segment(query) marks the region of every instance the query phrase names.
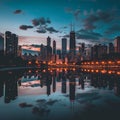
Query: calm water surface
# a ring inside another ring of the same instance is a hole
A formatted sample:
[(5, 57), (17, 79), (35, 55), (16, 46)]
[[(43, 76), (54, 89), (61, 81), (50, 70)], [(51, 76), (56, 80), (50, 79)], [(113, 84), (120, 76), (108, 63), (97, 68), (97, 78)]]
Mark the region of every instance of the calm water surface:
[(53, 70), (30, 70), (14, 71), (0, 72), (0, 120), (19, 120), (23, 119), (23, 120), (27, 119), (32, 120), (89, 120), (120, 120), (120, 75), (111, 74), (113, 75), (97, 73), (84, 73), (79, 70), (64, 70), (57, 69)]

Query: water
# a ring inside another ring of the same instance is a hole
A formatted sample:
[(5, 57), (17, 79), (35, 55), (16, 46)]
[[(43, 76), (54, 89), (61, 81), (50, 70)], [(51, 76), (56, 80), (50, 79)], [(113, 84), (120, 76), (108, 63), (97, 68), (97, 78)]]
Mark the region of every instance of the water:
[(32, 70), (22, 70), (12, 71), (0, 72), (0, 120), (19, 120), (23, 119), (36, 120), (68, 120), (66, 119), (73, 120), (107, 120), (120, 119), (120, 113), (119, 115), (120, 107), (120, 75), (112, 74), (92, 73), (88, 73), (82, 72), (78, 68), (77, 70), (73, 69), (69, 70), (65, 69), (52, 69), (45, 70), (36, 69)]

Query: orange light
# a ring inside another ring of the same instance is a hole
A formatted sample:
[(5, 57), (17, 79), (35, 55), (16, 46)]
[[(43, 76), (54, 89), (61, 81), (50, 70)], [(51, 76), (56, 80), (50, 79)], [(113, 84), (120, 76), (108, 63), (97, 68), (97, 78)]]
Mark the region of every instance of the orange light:
[(101, 73), (106, 73), (108, 71), (105, 70), (101, 70)]
[(102, 60), (102, 64), (105, 64), (104, 60), (103, 62)]
[(31, 64), (33, 62), (29, 61), (28, 64)]
[(113, 62), (109, 61), (108, 60), (108, 64), (111, 64)]
[(120, 61), (117, 61), (118, 64), (120, 64)]
[(113, 71), (108, 71), (109, 74), (113, 73), (111, 72)]
[(96, 72), (99, 72), (99, 70), (96, 70)]
[(99, 64), (99, 62), (96, 62), (96, 64)]
[(120, 75), (120, 72), (117, 72), (118, 75)]

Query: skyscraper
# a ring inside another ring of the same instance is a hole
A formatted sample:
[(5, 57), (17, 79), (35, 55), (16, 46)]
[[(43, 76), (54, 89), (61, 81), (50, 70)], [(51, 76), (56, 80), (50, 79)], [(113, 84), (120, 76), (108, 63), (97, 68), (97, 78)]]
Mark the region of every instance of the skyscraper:
[(47, 46), (51, 46), (51, 39), (48, 35), (47, 40)]
[(18, 42), (18, 36), (16, 34), (12, 34), (10, 31), (6, 31), (5, 34), (5, 55), (10, 55), (17, 56)]
[(0, 34), (0, 55), (3, 55), (4, 53), (4, 39)]
[(109, 43), (109, 52), (108, 50), (109, 54), (111, 53), (114, 53), (115, 49), (114, 51), (114, 47), (113, 43)]
[(47, 59), (48, 61), (51, 60), (52, 53), (51, 40), (51, 39), (48, 35), (47, 40)]
[(53, 53), (55, 56), (56, 52), (56, 41), (54, 39), (53, 44)]
[(62, 58), (64, 59), (67, 52), (67, 39), (66, 38), (62, 38)]
[(114, 42), (115, 52), (120, 53), (120, 36), (119, 36), (115, 38)]
[(76, 53), (76, 43), (75, 36), (75, 32), (74, 29), (73, 31), (71, 27), (70, 38), (70, 48), (69, 46), (70, 54), (71, 52), (74, 56)]

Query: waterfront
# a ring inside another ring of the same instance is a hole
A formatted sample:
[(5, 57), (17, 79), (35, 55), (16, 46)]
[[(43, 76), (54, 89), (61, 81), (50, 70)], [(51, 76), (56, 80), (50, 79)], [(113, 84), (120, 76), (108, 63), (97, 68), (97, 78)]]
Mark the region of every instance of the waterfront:
[(79, 69), (74, 68), (70, 69), (65, 68), (63, 69), (57, 68), (59, 69), (46, 69), (42, 70), (38, 69), (34, 69), (24, 70), (0, 72), (0, 118), (4, 120), (13, 120), (11, 119), (19, 120), (23, 119), (36, 120), (38, 119), (43, 120), (53, 119), (51, 120), (60, 119), (67, 120), (65, 119), (74, 120), (72, 119), (79, 120), (86, 120), (91, 119), (96, 120), (102, 119), (104, 120), (109, 119), (111, 120), (116, 119), (116, 120), (120, 118), (119, 114), (120, 108), (120, 76), (116, 74), (99, 73), (82, 71)]

